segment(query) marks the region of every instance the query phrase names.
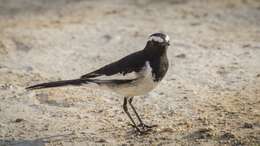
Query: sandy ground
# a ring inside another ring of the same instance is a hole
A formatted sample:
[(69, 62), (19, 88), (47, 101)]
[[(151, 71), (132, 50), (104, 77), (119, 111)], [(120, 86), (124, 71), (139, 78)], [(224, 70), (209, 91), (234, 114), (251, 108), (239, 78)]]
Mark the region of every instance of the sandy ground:
[[(0, 145), (30, 146), (57, 145), (130, 145), (242, 145), (260, 145), (260, 2), (256, 0), (166, 0), (162, 1), (152, 0), (91, 0), (87, 1), (79, 0), (0, 0)], [(169, 49), (170, 68), (166, 77), (159, 87), (149, 94), (143, 97), (135, 97), (134, 103), (146, 123), (159, 125), (148, 134), (140, 136), (135, 133), (122, 109), (123, 98), (119, 95), (90, 87), (69, 87), (27, 92), (24, 88), (29, 85), (49, 81), (64, 79), (72, 79), (126, 55), (137, 50), (143, 49), (148, 35), (158, 31), (164, 32), (170, 35), (172, 44)]]

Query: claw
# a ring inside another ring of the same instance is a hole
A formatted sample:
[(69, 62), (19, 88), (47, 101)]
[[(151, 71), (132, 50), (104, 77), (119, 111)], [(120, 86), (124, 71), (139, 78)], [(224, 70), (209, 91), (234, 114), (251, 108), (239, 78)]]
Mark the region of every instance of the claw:
[(153, 127), (157, 127), (157, 125), (153, 125), (149, 126), (144, 124), (139, 124), (136, 128), (136, 126), (130, 123), (128, 124), (137, 130), (135, 131), (139, 133), (138, 134), (142, 135), (146, 134), (150, 131), (151, 131)]
[(139, 127), (140, 126), (136, 126), (130, 123), (128, 124), (137, 130), (136, 131), (139, 133), (143, 133), (142, 132)]
[(143, 123), (141, 123), (137, 126), (140, 127), (143, 129), (147, 129), (151, 130), (153, 128), (159, 126), (157, 125), (147, 125)]

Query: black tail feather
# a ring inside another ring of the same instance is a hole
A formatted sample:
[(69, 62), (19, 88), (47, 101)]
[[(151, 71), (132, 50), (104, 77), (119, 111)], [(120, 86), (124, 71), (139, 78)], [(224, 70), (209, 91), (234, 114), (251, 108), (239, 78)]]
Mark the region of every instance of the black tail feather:
[(79, 79), (75, 79), (73, 80), (67, 80), (57, 81), (45, 83), (35, 85), (25, 88), (28, 90), (40, 89), (47, 88), (57, 87), (71, 85), (80, 85), (84, 83), (85, 83), (89, 82), (87, 80)]

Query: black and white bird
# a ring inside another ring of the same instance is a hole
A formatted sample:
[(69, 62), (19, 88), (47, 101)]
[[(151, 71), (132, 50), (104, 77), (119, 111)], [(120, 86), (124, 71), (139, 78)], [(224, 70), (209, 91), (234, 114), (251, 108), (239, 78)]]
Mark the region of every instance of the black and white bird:
[[(133, 53), (121, 59), (82, 76), (78, 79), (57, 81), (39, 84), (25, 88), (30, 90), (37, 89), (57, 87), (71, 85), (76, 86), (85, 85), (91, 83), (97, 84), (98, 86), (105, 87), (110, 90), (124, 96), (123, 108), (125, 112), (138, 132), (142, 133), (153, 127), (145, 125), (136, 111), (133, 105), (132, 106), (133, 97), (147, 94), (149, 92), (155, 88), (165, 75), (168, 69), (167, 49), (170, 44), (169, 36), (165, 34), (161, 33), (155, 33), (149, 36), (147, 43), (144, 49)], [(138, 126), (130, 114), (128, 110), (128, 104), (129, 104), (136, 116), (139, 122)]]

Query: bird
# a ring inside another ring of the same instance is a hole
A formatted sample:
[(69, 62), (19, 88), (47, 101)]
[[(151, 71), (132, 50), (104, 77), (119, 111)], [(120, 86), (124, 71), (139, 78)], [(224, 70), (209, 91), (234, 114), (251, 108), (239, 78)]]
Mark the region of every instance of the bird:
[[(31, 86), (27, 87), (26, 90), (30, 90), (66, 86), (81, 86), (90, 84), (95, 84), (102, 88), (102, 87), (116, 93), (120, 94), (123, 98), (123, 109), (126, 114), (130, 120), (132, 124), (131, 125), (135, 128), (138, 133), (144, 133), (151, 129), (156, 125), (149, 126), (144, 123), (139, 115), (136, 110), (132, 103), (134, 97), (148, 94), (151, 91), (160, 83), (165, 76), (169, 66), (167, 55), (167, 51), (170, 44), (170, 40), (169, 35), (159, 32), (149, 35), (147, 42), (144, 49), (137, 51), (126, 56), (118, 60), (86, 74), (76, 79), (56, 81), (38, 84)], [(134, 120), (128, 110), (128, 104), (137, 118), (139, 124)]]

